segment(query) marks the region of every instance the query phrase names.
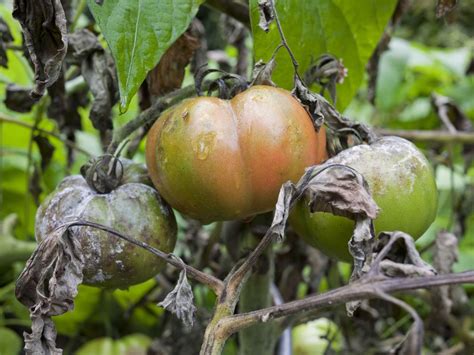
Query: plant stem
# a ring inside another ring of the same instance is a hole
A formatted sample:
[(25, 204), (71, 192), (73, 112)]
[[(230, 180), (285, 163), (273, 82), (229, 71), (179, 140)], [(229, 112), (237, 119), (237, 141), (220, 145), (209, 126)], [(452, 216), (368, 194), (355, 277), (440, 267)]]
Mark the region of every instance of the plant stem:
[(73, 19), (70, 27), (68, 31), (72, 33), (75, 30), (79, 19), (87, 5), (87, 0), (80, 0), (79, 4), (78, 5)]
[(81, 153), (90, 157), (92, 156), (92, 154), (83, 149), (78, 146), (72, 141), (69, 140), (54, 132), (35, 127), (34, 125), (28, 123), (12, 117), (7, 116), (0, 112), (0, 122), (10, 123), (27, 128), (31, 130), (35, 130), (40, 133), (44, 134), (59, 140), (65, 144), (69, 147)]
[(423, 141), (441, 143), (449, 143), (474, 144), (474, 132), (459, 132), (461, 131), (453, 132), (433, 130), (399, 130), (381, 129), (377, 129), (374, 131), (378, 134), (386, 136), (390, 135), (402, 137), (410, 140), (419, 141)]
[(112, 140), (107, 149), (107, 153), (112, 154), (114, 153), (120, 144), (125, 139), (136, 130), (144, 125), (151, 125), (157, 120), (162, 112), (169, 107), (174, 105), (184, 99), (195, 95), (195, 89), (194, 85), (190, 85), (172, 92), (164, 96), (159, 98), (147, 109), (143, 111), (135, 118), (120, 128), (114, 130)]
[(146, 243), (118, 232), (111, 228), (97, 223), (85, 221), (77, 221), (66, 224), (68, 228), (76, 226), (83, 226), (95, 228), (105, 231), (121, 239), (125, 240), (150, 252), (170, 264), (180, 269), (185, 269), (188, 276), (206, 285), (215, 292), (218, 298), (221, 294), (224, 286), (221, 280), (211, 275), (207, 274), (188, 265), (184, 264), (184, 262), (170, 253), (166, 253), (149, 245)]
[[(239, 312), (247, 312), (271, 306), (272, 304), (272, 297), (270, 291), (274, 276), (274, 255), (273, 248), (268, 248), (260, 257), (256, 267), (256, 271), (250, 276), (242, 289), (239, 301)], [(239, 354), (244, 355), (251, 355), (255, 354), (264, 355), (273, 355), (274, 349), (278, 336), (278, 330), (275, 323), (268, 323), (249, 327), (239, 332)], [(255, 237), (249, 234), (245, 236), (244, 240), (249, 242), (255, 246)]]

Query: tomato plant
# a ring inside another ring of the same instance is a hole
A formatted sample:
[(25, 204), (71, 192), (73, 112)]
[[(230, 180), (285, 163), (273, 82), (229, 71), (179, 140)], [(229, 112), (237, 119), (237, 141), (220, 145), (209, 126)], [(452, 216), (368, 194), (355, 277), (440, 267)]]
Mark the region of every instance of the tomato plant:
[[(48, 196), (38, 210), (36, 218), (36, 237), (40, 242), (59, 226), (74, 218), (97, 223), (113, 228), (166, 252), (171, 252), (174, 248), (177, 230), (175, 218), (172, 210), (160, 196), (155, 189), (149, 186), (150, 182), (147, 177), (146, 168), (142, 165), (122, 160), (124, 172), (119, 186), (109, 193), (100, 194), (90, 187), (82, 176), (76, 175), (66, 177), (52, 194)], [(85, 260), (84, 273), (84, 284), (112, 288), (124, 288), (144, 281), (156, 275), (166, 264), (147, 251), (114, 236), (105, 231), (82, 226), (70, 228), (75, 238), (79, 238)]]
[(171, 206), (191, 217), (206, 222), (243, 218), (271, 210), (275, 204), (280, 186), (288, 180), (296, 181), (308, 166), (319, 163), (326, 155), (324, 129), (316, 133), (309, 115), (297, 100), (288, 91), (268, 86), (254, 86), (227, 101), (212, 97), (202, 97), (186, 100), (167, 111), (159, 118), (149, 133), (146, 148), (148, 168), (154, 184)]
[[(372, 195), (381, 210), (374, 222), (376, 232), (399, 230), (407, 233), (416, 239), (422, 235), (434, 220), (437, 210), (437, 191), (435, 179), (431, 166), (422, 153), (409, 141), (396, 137), (383, 137), (371, 145), (359, 145), (343, 151), (327, 162), (348, 165), (361, 173), (367, 181)], [(324, 212), (318, 212), (311, 214), (304, 201), (300, 201), (296, 206), (290, 218), (291, 225), (304, 239), (307, 243), (319, 249), (328, 255), (348, 262), (352, 261), (347, 244), (352, 234), (354, 222), (344, 217), (337, 216)]]

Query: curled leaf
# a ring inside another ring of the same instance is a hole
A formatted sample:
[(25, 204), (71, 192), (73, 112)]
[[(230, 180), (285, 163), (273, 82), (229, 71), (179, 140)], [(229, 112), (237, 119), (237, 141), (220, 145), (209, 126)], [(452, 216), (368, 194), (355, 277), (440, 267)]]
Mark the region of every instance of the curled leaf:
[(16, 283), (15, 293), (18, 300), (30, 309), (30, 317), (32, 321), (32, 334), (24, 333), (26, 354), (62, 354), (61, 350), (55, 347), (56, 331), (51, 317), (62, 314), (73, 308), (73, 301), (77, 293), (77, 287), (82, 281), (82, 273), (84, 261), (78, 240), (72, 237), (68, 230), (69, 225), (63, 225), (51, 233), (47, 238), (40, 242), (35, 251), (26, 264)]
[(7, 24), (0, 16), (0, 66), (7, 68), (8, 68), (8, 61), (7, 54), (6, 52), (7, 48), (6, 44), (11, 42), (13, 41), (13, 37)]
[(32, 98), (37, 100), (42, 97), (46, 89), (55, 83), (61, 74), (63, 61), (67, 51), (67, 36), (66, 17), (60, 0), (38, 0), (34, 1), (22, 0), (15, 0), (13, 7), (13, 17), (19, 21), (22, 27), (26, 46), (35, 71), (35, 80), (36, 84), (31, 93)]
[(163, 301), (158, 304), (159, 305), (176, 315), (187, 327), (192, 327), (194, 322), (194, 316), (196, 309), (193, 302), (194, 297), (193, 294), (192, 289), (187, 279), (186, 270), (182, 269), (180, 273), (178, 281), (174, 289), (167, 295)]
[(344, 78), (347, 77), (348, 71), (344, 66), (341, 59), (339, 60), (329, 54), (324, 54), (313, 64), (307, 69), (304, 75), (304, 80), (307, 85), (311, 85), (312, 83), (316, 83), (321, 86), (321, 95), (324, 95), (325, 90), (328, 89), (332, 102), (336, 105), (336, 84), (341, 84), (344, 82)]
[(438, 0), (436, 7), (436, 17), (440, 18), (444, 16), (448, 13), (452, 11), (456, 6), (458, 1), (456, 0)]
[(261, 85), (276, 86), (276, 84), (272, 81), (271, 77), (276, 64), (274, 56), (268, 63), (264, 63), (261, 59), (256, 63), (254, 67), (252, 77), (253, 77), (252, 81), (251, 86), (256, 85)]
[(24, 88), (19, 86), (15, 84), (7, 84), (6, 93), (6, 97), (4, 102), (7, 108), (14, 111), (23, 113), (30, 112), (35, 102), (30, 95), (30, 89)]
[(90, 118), (95, 128), (104, 133), (112, 128), (112, 107), (118, 100), (118, 89), (115, 69), (112, 58), (102, 47), (97, 38), (93, 33), (86, 29), (82, 29), (69, 35), (69, 39), (70, 47), (68, 55), (68, 61), (75, 64), (80, 65), (82, 74), (94, 98), (90, 112)]
[(259, 18), (259, 26), (263, 31), (268, 32), (270, 24), (272, 23), (275, 17), (272, 0), (259, 0), (258, 2)]

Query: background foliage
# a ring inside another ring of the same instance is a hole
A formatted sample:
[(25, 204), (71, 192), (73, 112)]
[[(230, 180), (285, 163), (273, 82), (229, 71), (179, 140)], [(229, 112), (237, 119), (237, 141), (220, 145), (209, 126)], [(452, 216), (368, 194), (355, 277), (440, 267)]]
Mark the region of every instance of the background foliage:
[[(414, 1), (396, 29), (388, 49), (381, 57), (377, 73), (374, 105), (368, 101), (369, 82), (365, 67), (398, 1), (335, 1), (307, 1), (284, 0), (276, 2), (285, 34), (303, 72), (315, 58), (328, 52), (341, 59), (349, 73), (343, 84), (337, 86), (337, 106), (349, 117), (384, 129), (429, 130), (446, 130), (433, 103), (433, 94), (447, 96), (464, 115), (457, 129), (471, 132), (474, 121), (473, 0), (461, 1), (459, 7), (445, 19), (435, 18), (433, 1)], [(28, 312), (14, 297), (14, 282), (34, 246), (34, 217), (37, 206), (65, 175), (76, 174), (89, 157), (103, 153), (103, 138), (89, 120), (92, 93), (81, 93), (90, 102), (77, 110), (81, 128), (74, 131), (73, 160), (57, 122), (48, 113), (49, 97), (45, 97), (28, 112), (21, 113), (8, 109), (4, 103), (8, 86), (13, 84), (27, 88), (33, 87), (34, 74), (22, 51), (13, 49), (22, 45), (20, 25), (11, 17), (11, 3), (0, 3), (0, 16), (7, 24), (13, 37), (7, 50), (8, 68), (0, 67), (0, 221), (0, 354), (18, 354), (23, 345), (21, 335), (30, 325)], [(228, 28), (240, 28), (220, 12), (200, 5), (202, 1), (189, 0), (171, 1), (132, 1), (106, 0), (102, 7), (89, 0), (90, 9), (77, 18), (76, 27), (92, 29), (114, 57), (119, 81), (121, 114), (117, 104), (112, 109), (113, 127), (120, 127), (140, 113), (143, 97), (136, 94), (149, 71), (153, 69), (168, 48), (187, 28), (196, 13), (206, 40), (204, 53), (211, 66), (232, 69), (244, 59), (269, 59), (278, 43), (276, 29), (272, 26), (268, 35), (256, 27), (258, 17), (255, 0), (250, 1), (253, 36), (246, 29), (243, 41), (233, 41)], [(54, 319), (60, 334), (59, 341), (66, 353), (91, 354), (145, 353), (146, 349), (155, 354), (162, 347), (174, 348), (177, 353), (200, 342), (200, 332), (187, 331), (184, 338), (177, 335), (183, 329), (176, 320), (156, 305), (170, 289), (178, 277), (176, 271), (168, 270), (163, 275), (127, 290), (105, 291), (81, 285), (74, 311)], [(453, 271), (471, 270), (474, 265), (474, 144), (418, 142), (435, 167), (440, 199), (436, 222), (417, 243), (425, 259), (431, 262), (437, 233), (442, 230), (452, 231), (459, 240), (459, 255)], [(335, 351), (342, 349), (369, 349), (373, 352), (382, 351), (398, 340), (409, 326), (409, 318), (395, 309), (375, 303), (348, 320), (341, 308), (323, 315), (326, 322), (321, 328), (327, 332), (336, 329), (337, 339), (328, 347)], [(460, 349), (459, 354), (474, 343), (472, 285), (462, 287), (464, 297), (453, 311), (451, 323), (435, 326), (429, 322), (437, 317), (428, 293), (421, 293), (421, 298), (405, 296), (406, 300), (417, 309), (426, 322), (425, 348), (427, 353)], [(326, 291), (347, 281), (350, 271), (349, 265), (328, 261), (314, 250), (304, 256), (326, 260), (325, 268), (318, 276), (313, 266), (293, 264), (299, 282), (293, 290), (287, 290), (278, 269), (281, 294), (301, 298), (310, 293)], [(198, 243), (211, 241), (221, 224), (203, 226), (179, 216), (180, 235), (176, 253), (188, 262), (203, 247)], [(204, 287), (193, 285), (202, 329), (214, 304), (214, 295)], [(291, 65), (286, 53), (279, 51), (274, 80), (286, 89), (292, 86)], [(216, 246), (216, 260), (222, 264), (213, 271), (222, 273), (231, 267), (232, 261), (224, 246)], [(51, 146), (52, 154), (47, 164), (40, 145), (31, 140), (37, 135), (45, 137)], [(137, 161), (145, 161), (142, 141), (133, 157)], [(187, 66), (183, 86), (192, 83), (191, 65)], [(227, 345), (226, 354), (236, 353), (237, 343), (235, 338)], [(16, 248), (21, 249), (16, 260), (1, 263)], [(76, 91), (77, 82), (72, 75), (65, 90)], [(290, 235), (288, 244), (295, 248), (305, 248)], [(278, 260), (284, 260), (287, 252), (284, 245), (277, 253)], [(78, 9), (84, 2), (71, 1)], [(59, 139), (38, 130), (55, 133)]]

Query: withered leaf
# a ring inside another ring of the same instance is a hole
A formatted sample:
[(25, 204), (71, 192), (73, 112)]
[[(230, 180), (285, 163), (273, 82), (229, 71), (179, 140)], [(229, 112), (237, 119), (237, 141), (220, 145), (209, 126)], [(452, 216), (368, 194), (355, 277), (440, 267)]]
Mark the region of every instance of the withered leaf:
[(90, 89), (94, 98), (90, 112), (90, 118), (95, 128), (104, 133), (112, 128), (112, 107), (118, 100), (118, 89), (115, 68), (112, 57), (103, 49), (95, 35), (87, 29), (82, 29), (69, 35), (70, 48), (68, 54), (68, 61), (80, 65), (82, 74)]
[(158, 304), (159, 305), (176, 315), (187, 327), (192, 327), (194, 322), (194, 316), (196, 309), (193, 302), (194, 297), (192, 289), (187, 279), (185, 268), (180, 273), (178, 281), (174, 289), (167, 295), (163, 301)]
[(404, 276), (405, 277), (422, 276), (435, 275), (436, 271), (433, 267), (422, 259), (416, 248), (413, 238), (405, 232), (398, 231), (392, 232), (383, 232), (378, 235), (376, 250), (377, 252), (369, 273), (373, 275), (378, 274), (390, 277)]
[(7, 52), (6, 44), (9, 43), (13, 41), (13, 37), (7, 24), (0, 16), (0, 66), (7, 68), (8, 68), (8, 62), (7, 55), (6, 50)]
[(290, 210), (299, 199), (304, 198), (311, 212), (323, 211), (337, 215), (347, 217), (356, 221), (370, 220), (376, 218), (378, 211), (378, 207), (368, 191), (368, 186), (361, 174), (349, 167), (341, 164), (334, 164), (329, 160), (324, 164), (308, 168), (296, 185), (290, 182), (285, 183), (280, 190), (271, 227), (268, 233), (273, 233), (281, 241), (284, 235), (284, 230)]
[(190, 62), (194, 52), (199, 46), (199, 40), (188, 30), (180, 36), (161, 58), (157, 66), (148, 73), (147, 80), (150, 94), (156, 96), (161, 96), (177, 89), (181, 87), (185, 72), (185, 68)]
[(33, 173), (29, 176), (28, 185), (28, 190), (31, 194), (36, 205), (39, 206), (39, 202), (40, 202), (39, 198), (42, 191), (41, 184), (41, 175), (40, 170), (37, 164), (35, 164), (33, 168)]
[(7, 108), (14, 111), (23, 113), (30, 112), (35, 102), (31, 97), (30, 94), (31, 89), (21, 87), (15, 84), (8, 84), (6, 90), (6, 97), (4, 102)]
[(264, 63), (261, 59), (255, 64), (252, 75), (252, 81), (251, 86), (256, 85), (262, 85), (277, 86), (272, 80), (272, 74), (276, 64), (274, 56), (268, 63)]
[(37, 145), (40, 152), (41, 158), (41, 169), (44, 173), (44, 171), (50, 163), (54, 153), (55, 148), (54, 147), (50, 142), (48, 138), (43, 135), (37, 134), (32, 138)]
[(438, 0), (436, 7), (436, 16), (439, 18), (444, 16), (448, 13), (452, 11), (456, 6), (458, 1), (456, 0)]
[(60, 0), (39, 0), (35, 1), (21, 0), (15, 0), (13, 6), (13, 17), (19, 21), (22, 27), (26, 46), (35, 71), (35, 86), (30, 95), (36, 100), (43, 96), (46, 88), (51, 86), (58, 78), (61, 72), (63, 60), (67, 51), (67, 35), (66, 17)]
[(324, 121), (332, 131), (339, 135), (349, 135), (347, 134), (357, 135), (361, 141), (372, 142), (375, 138), (374, 134), (365, 124), (354, 122), (344, 117), (321, 95), (311, 92), (303, 82), (297, 77), (295, 77), (295, 87), (292, 92), (301, 102), (305, 106), (312, 118), (315, 127), (318, 131)]
[(273, 22), (275, 16), (273, 10), (273, 3), (271, 3), (275, 0), (259, 0), (258, 2), (259, 16), (259, 26), (263, 31), (268, 32), (270, 24)]
[(56, 335), (55, 327), (51, 317), (62, 314), (73, 308), (73, 301), (77, 293), (77, 287), (82, 282), (84, 261), (78, 240), (72, 237), (68, 230), (68, 225), (62, 225), (51, 233), (48, 237), (41, 241), (28, 261), (24, 269), (17, 280), (15, 292), (17, 299), (30, 309), (30, 317), (32, 321), (32, 333), (24, 333), (25, 347), (26, 354), (62, 354), (61, 350), (57, 348), (55, 343)]

